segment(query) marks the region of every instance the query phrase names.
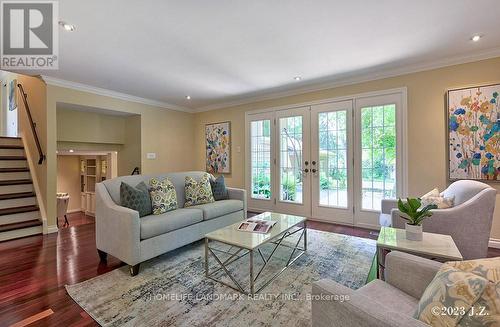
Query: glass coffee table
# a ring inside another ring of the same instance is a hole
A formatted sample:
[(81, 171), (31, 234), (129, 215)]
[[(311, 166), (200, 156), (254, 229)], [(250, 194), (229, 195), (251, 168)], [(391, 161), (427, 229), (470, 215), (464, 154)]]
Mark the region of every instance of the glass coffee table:
[[(205, 273), (206, 277), (223, 284), (242, 293), (252, 295), (260, 291), (275, 279), (301, 256), (307, 249), (307, 236), (306, 217), (267, 212), (251, 218), (276, 221), (276, 223), (267, 234), (239, 231), (238, 228), (241, 222), (236, 223), (209, 233), (205, 237)], [(290, 250), (290, 254), (283, 267), (277, 272), (269, 278), (263, 281), (256, 290), (256, 283), (260, 281), (259, 277), (262, 277), (262, 273), (279, 247), (285, 247)], [(237, 279), (230, 271), (229, 266), (237, 261), (248, 254), (249, 256), (249, 264), (247, 268), (241, 267), (239, 269), (249, 269), (249, 289), (245, 289)], [(230, 279), (234, 285), (225, 282), (214, 275), (222, 270)], [(254, 272), (254, 258), (257, 254), (263, 262), (263, 264), (258, 271)], [(286, 239), (296, 234), (299, 233), (299, 238), (291, 246), (282, 242)], [(270, 244), (274, 245), (271, 251), (267, 256), (261, 251), (261, 247), (266, 244)], [(210, 255), (214, 258), (218, 265), (217, 269), (210, 271), (209, 262)], [(214, 243), (222, 243), (231, 247), (227, 250), (222, 250), (214, 246)], [(303, 240), (303, 247), (298, 246)]]

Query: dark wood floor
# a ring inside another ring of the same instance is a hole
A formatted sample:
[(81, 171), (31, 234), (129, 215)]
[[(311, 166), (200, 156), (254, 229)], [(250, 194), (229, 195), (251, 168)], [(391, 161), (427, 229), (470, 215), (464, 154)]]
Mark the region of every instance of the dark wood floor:
[[(109, 256), (107, 264), (100, 263), (95, 246), (94, 218), (78, 213), (67, 215), (71, 226), (62, 228), (59, 233), (40, 236), (34, 236), (0, 243), (0, 326), (7, 326), (18, 323), (17, 327), (29, 324), (33, 326), (93, 326), (97, 325), (66, 293), (64, 286), (80, 282), (110, 271), (123, 265), (119, 260)], [(308, 222), (309, 228), (375, 239), (377, 238), (377, 233), (369, 230), (317, 222)], [(500, 249), (490, 249), (489, 256), (500, 256)]]

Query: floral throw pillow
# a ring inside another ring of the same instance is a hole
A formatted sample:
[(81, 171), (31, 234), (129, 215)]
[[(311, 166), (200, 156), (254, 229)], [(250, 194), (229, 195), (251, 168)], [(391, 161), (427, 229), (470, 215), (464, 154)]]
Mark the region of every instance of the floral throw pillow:
[(211, 187), (210, 182), (210, 178), (209, 174), (205, 174), (200, 180), (201, 181), (197, 182), (192, 178), (188, 176), (185, 177), (185, 207), (187, 207), (202, 204), (211, 203), (215, 201), (213, 196)]
[(475, 306), (480, 302), (485, 293), (493, 291), (490, 287), (495, 285), (485, 278), (483, 274), (477, 274), (471, 270), (463, 270), (458, 266), (451, 264), (444, 264), (424, 292), (419, 302), (417, 310), (413, 317), (433, 326), (476, 326), (477, 322), (470, 324), (462, 324), (470, 318), (469, 315)]
[(487, 259), (481, 259), (464, 261), (448, 262), (447, 264), (463, 271), (473, 273), (482, 277), (486, 278), (489, 282), (480, 298), (476, 302), (466, 315), (460, 321), (458, 326), (470, 327), (475, 326), (500, 326), (500, 258), (489, 258)]
[(166, 178), (161, 181), (153, 177), (150, 181), (150, 192), (152, 204), (152, 210), (154, 215), (158, 215), (178, 208), (177, 202), (176, 191), (171, 181)]

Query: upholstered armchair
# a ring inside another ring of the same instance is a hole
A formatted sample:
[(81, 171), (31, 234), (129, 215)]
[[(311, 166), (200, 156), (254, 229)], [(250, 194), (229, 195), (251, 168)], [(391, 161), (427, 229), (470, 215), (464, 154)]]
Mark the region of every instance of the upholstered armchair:
[[(470, 259), (484, 258), (487, 254), (488, 245), (492, 223), (496, 197), (496, 190), (488, 185), (477, 181), (465, 180), (461, 180), (453, 183), (445, 190), (440, 194), (445, 197), (454, 197), (454, 206), (446, 209), (438, 209), (432, 210), (433, 215), (424, 221), (423, 226), (423, 230), (428, 232), (451, 235), (462, 255), (465, 260)], [(391, 226), (397, 228), (405, 228), (405, 220), (400, 217), (400, 213), (397, 209), (397, 200), (391, 199), (382, 200), (382, 212), (380, 216), (380, 226)]]
[(412, 317), (418, 306), (419, 300), (441, 266), (441, 263), (397, 251), (393, 251), (386, 256), (385, 282), (377, 278), (356, 291), (330, 280), (321, 280), (312, 284), (312, 327), (328, 327), (332, 326), (345, 327), (355, 326), (364, 327), (424, 327), (429, 325)]

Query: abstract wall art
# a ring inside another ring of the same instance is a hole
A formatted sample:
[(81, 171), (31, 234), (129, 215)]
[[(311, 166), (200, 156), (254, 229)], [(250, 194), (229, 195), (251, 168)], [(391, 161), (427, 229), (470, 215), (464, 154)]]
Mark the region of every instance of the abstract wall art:
[(448, 90), (448, 105), (447, 109), (448, 125), (449, 169), (449, 180), (466, 179), (489, 181), (500, 181), (500, 112), (499, 108), (500, 96), (500, 84), (476, 87)]
[(206, 170), (210, 173), (231, 173), (230, 164), (231, 164), (230, 155), (230, 122), (223, 122), (221, 123), (207, 124), (205, 127), (206, 149)]

